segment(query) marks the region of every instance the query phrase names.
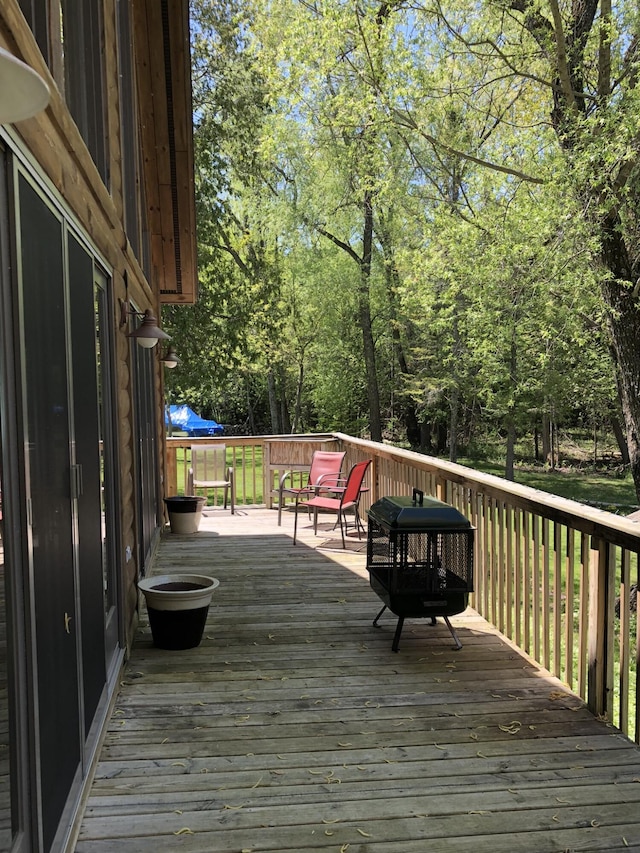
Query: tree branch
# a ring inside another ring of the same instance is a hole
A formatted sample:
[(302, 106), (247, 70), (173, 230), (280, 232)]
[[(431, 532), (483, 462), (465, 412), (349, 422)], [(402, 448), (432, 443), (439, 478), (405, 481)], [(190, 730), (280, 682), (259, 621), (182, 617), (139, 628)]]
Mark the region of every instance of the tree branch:
[(350, 245), (340, 239), (320, 225), (312, 225), (318, 233), (325, 237), (348, 254), (360, 267), (362, 263), (362, 259)]
[(507, 174), (529, 183), (538, 184), (544, 184), (544, 180), (528, 174), (520, 170), (488, 161), (465, 152), (443, 143), (435, 137), (420, 128), (412, 117), (407, 113), (402, 111), (397, 108), (392, 108), (392, 111), (400, 120), (404, 126), (416, 132), (425, 140), (435, 147), (445, 151), (450, 154), (459, 157), (464, 160), (500, 173)]
[(573, 89), (571, 74), (569, 67), (563, 24), (557, 0), (549, 0), (553, 18), (555, 35), (556, 60), (558, 75), (562, 91), (567, 104), (570, 110), (575, 113), (577, 112), (577, 105)]

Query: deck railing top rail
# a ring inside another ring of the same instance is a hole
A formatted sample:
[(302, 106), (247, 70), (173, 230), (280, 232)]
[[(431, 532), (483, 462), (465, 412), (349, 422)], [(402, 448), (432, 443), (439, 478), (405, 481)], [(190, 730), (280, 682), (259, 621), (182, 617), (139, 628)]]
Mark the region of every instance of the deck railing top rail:
[[(368, 456), (375, 460), (399, 463), (410, 471), (420, 471), (434, 475), (440, 481), (454, 484), (526, 512), (531, 512), (550, 521), (568, 525), (583, 533), (610, 541), (623, 547), (640, 551), (640, 524), (622, 516), (514, 482), (458, 464), (416, 452), (335, 432), (331, 433), (285, 435), (202, 437), (171, 436), (166, 439), (169, 454), (175, 454), (176, 449), (186, 449), (198, 443), (222, 443), (231, 448), (265, 447), (266, 443), (309, 443), (334, 441), (362, 456)], [(371, 500), (375, 500), (383, 494), (375, 481), (372, 485)], [(410, 495), (413, 484), (407, 477), (406, 488)], [(297, 465), (297, 459), (292, 456), (291, 465)], [(279, 462), (281, 468), (286, 462)]]
[[(334, 436), (346, 445), (360, 448), (380, 460), (403, 463), (409, 467), (436, 475), (438, 479), (469, 489), (515, 508), (532, 513), (558, 523), (568, 525), (583, 533), (613, 542), (627, 548), (640, 550), (640, 524), (622, 516), (514, 482), (461, 465), (400, 448), (360, 439), (336, 432)], [(407, 487), (411, 492), (411, 483), (407, 482)]]

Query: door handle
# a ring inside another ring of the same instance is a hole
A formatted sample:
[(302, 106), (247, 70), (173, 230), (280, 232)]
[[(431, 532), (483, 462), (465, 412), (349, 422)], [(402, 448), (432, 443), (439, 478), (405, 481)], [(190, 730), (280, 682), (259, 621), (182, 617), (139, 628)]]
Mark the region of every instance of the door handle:
[(71, 496), (72, 499), (79, 499), (83, 492), (83, 473), (81, 464), (76, 464), (71, 466), (70, 476)]
[(72, 622), (72, 617), (66, 612), (65, 611), (64, 618), (64, 625), (66, 633), (69, 634), (71, 633), (70, 626), (71, 620)]

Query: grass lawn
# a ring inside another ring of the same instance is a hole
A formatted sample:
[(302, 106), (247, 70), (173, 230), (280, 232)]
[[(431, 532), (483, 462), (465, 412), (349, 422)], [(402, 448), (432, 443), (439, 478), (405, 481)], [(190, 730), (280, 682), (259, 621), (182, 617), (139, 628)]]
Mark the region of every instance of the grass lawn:
[[(625, 515), (639, 507), (631, 475), (627, 473), (623, 476), (601, 472), (583, 471), (572, 468), (566, 468), (553, 470), (528, 466), (523, 466), (515, 470), (515, 479), (517, 483), (567, 498), (593, 505)], [(504, 476), (504, 466), (489, 461), (476, 459), (459, 459), (460, 464), (499, 476)]]

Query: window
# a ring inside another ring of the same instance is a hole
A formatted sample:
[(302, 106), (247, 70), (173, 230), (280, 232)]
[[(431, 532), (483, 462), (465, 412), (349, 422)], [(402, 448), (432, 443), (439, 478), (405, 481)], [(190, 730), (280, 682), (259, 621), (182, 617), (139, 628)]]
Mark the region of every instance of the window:
[(62, 0), (62, 40), (66, 98), (68, 106), (105, 184), (109, 185), (106, 133), (104, 71), (104, 47), (101, 4), (93, 0)]
[(48, 34), (47, 17), (48, 0), (19, 0), (19, 5), (28, 24), (35, 37), (41, 52), (47, 64), (51, 67), (50, 46)]

